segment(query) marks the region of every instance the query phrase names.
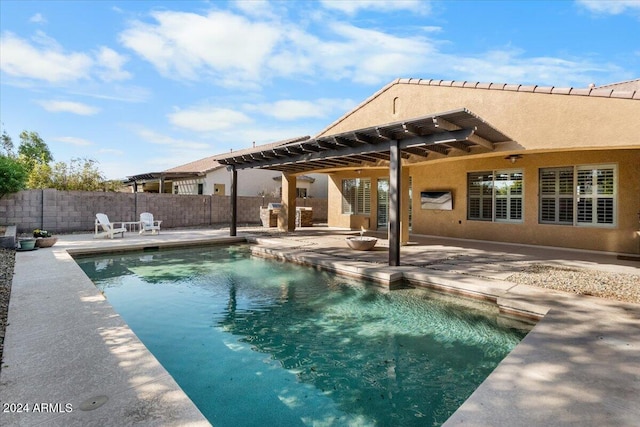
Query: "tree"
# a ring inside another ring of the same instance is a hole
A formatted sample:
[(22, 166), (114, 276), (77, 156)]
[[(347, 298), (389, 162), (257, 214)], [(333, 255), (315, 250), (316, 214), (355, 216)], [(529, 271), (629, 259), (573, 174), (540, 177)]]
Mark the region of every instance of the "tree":
[(37, 132), (24, 131), (19, 134), (20, 141), (17, 157), (13, 151), (13, 143), (11, 137), (3, 130), (0, 140), (0, 154), (3, 158), (0, 167), (0, 196), (7, 193), (17, 191), (26, 187), (31, 189), (53, 188), (58, 190), (109, 191), (116, 191), (121, 184), (116, 181), (108, 183), (98, 168), (96, 160), (84, 158), (74, 158), (69, 162), (61, 162), (53, 163), (53, 156), (47, 145)]
[(31, 170), (28, 174), (27, 183), (27, 188), (32, 189), (38, 189), (53, 188), (52, 182), (51, 178), (52, 170), (49, 164), (45, 163), (35, 163)]
[(19, 137), (21, 142), (18, 148), (18, 155), (20, 160), (26, 167), (29, 173), (32, 171), (36, 164), (47, 164), (53, 161), (53, 157), (47, 145), (39, 135), (37, 132), (30, 132), (25, 130), (20, 133)]
[(103, 187), (104, 191), (113, 192), (117, 192), (122, 191), (126, 188), (122, 180), (107, 180), (103, 182)]
[(50, 169), (49, 178), (50, 176), (49, 187), (61, 190), (71, 190), (94, 191), (104, 189), (104, 178), (97, 166), (97, 161), (85, 158), (74, 158), (68, 164), (64, 162), (58, 162)]
[(0, 153), (1, 154), (5, 155), (12, 158), (14, 157), (14, 153), (13, 152), (14, 146), (13, 142), (11, 138), (3, 128), (2, 134), (0, 137), (0, 144), (5, 153)]
[(23, 165), (17, 160), (11, 157), (3, 155), (0, 155), (0, 198), (7, 194), (19, 191), (24, 188), (28, 175)]

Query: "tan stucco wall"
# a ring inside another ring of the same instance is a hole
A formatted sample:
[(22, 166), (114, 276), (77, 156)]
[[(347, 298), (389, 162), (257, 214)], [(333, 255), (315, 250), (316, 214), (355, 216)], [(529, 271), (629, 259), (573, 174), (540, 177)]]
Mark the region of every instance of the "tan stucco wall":
[[(377, 212), (378, 198), (377, 185), (378, 179), (389, 179), (389, 173), (388, 169), (367, 169), (360, 172), (354, 171), (347, 171), (335, 173), (329, 176), (328, 187), (328, 210), (327, 221), (330, 226), (337, 227), (350, 228), (356, 230), (364, 229), (370, 231), (377, 231)], [(341, 193), (342, 180), (351, 178), (367, 178), (371, 179), (371, 210), (369, 215), (354, 215), (342, 213), (342, 191)], [(409, 207), (409, 168), (403, 168), (402, 181), (402, 193), (401, 206)], [(407, 243), (409, 236), (409, 216), (408, 209), (402, 209), (401, 220), (401, 243)]]
[[(348, 171), (331, 174), (328, 181), (328, 213), (327, 218), (329, 226), (349, 228), (358, 230), (362, 227), (368, 230), (375, 230), (377, 222), (376, 214), (377, 210), (377, 188), (376, 183), (378, 178), (389, 178), (389, 173), (387, 169), (369, 169), (364, 173), (359, 174), (355, 171)], [(371, 211), (370, 215), (358, 215), (342, 214), (342, 194), (341, 190), (342, 180), (351, 178), (371, 178)]]
[[(412, 233), (625, 253), (640, 253), (640, 244), (638, 214), (640, 210), (640, 101), (636, 100), (569, 95), (557, 95), (495, 90), (419, 85), (407, 83), (395, 83), (383, 90), (325, 130), (323, 136), (466, 107), (516, 142), (497, 145), (495, 151), (478, 155), (406, 162), (404, 167), (413, 180)], [(583, 165), (588, 164), (616, 164), (618, 173), (616, 227), (594, 227), (538, 224), (538, 180), (539, 168)], [(525, 188), (524, 202), (525, 208), (524, 221), (518, 224), (467, 220), (466, 181), (468, 171), (516, 169), (524, 170)], [(346, 177), (388, 176), (388, 169), (362, 169), (359, 175), (349, 171), (332, 174), (329, 181), (329, 201), (328, 222), (330, 226), (358, 228), (369, 220), (371, 229), (376, 225), (376, 208), (375, 179), (372, 179), (372, 211), (369, 218), (341, 214), (340, 181)], [(452, 190), (454, 197), (454, 209), (450, 211), (427, 211), (420, 208), (420, 190)], [(505, 151), (517, 151), (522, 157), (515, 165), (505, 160)]]
[[(640, 238), (636, 232), (640, 229), (638, 214), (640, 210), (640, 149), (628, 150), (564, 152), (566, 153), (543, 153), (527, 155), (513, 164), (501, 158), (483, 158), (457, 159), (403, 167), (403, 202), (408, 206), (408, 175), (412, 178), (413, 201), (412, 233), (474, 239), (623, 253), (640, 253)], [(540, 168), (599, 164), (613, 164), (617, 166), (618, 179), (617, 188), (617, 214), (615, 227), (597, 227), (538, 224), (538, 180)], [(509, 223), (467, 220), (467, 173), (475, 171), (504, 170), (521, 169), (524, 173), (525, 188), (524, 197), (524, 219), (522, 223)], [(362, 169), (358, 175), (354, 170), (331, 174), (329, 178), (329, 191), (328, 222), (330, 226), (358, 229), (362, 226), (371, 230), (376, 229), (377, 199), (377, 178), (388, 178), (388, 169)], [(371, 215), (346, 215), (341, 213), (341, 181), (346, 178), (372, 178)], [(453, 191), (453, 211), (423, 210), (420, 206), (420, 191)], [(405, 209), (403, 213), (403, 225), (407, 223), (408, 213)]]
[[(628, 253), (639, 253), (640, 241), (636, 233), (639, 229), (638, 216), (640, 209), (640, 149), (634, 150), (618, 150), (609, 152), (589, 151), (565, 153), (528, 155), (514, 165), (502, 159), (480, 159), (435, 163), (427, 167), (410, 167), (410, 173), (413, 179), (413, 232), (418, 234), (437, 235), (464, 238), (584, 249)], [(617, 223), (615, 227), (593, 227), (538, 224), (538, 182), (539, 168), (581, 165), (587, 164), (616, 164), (618, 169)], [(523, 169), (525, 185), (524, 200), (525, 209), (523, 223), (508, 223), (467, 220), (467, 199), (466, 180), (468, 171), (515, 169)], [(419, 193), (426, 190), (452, 190), (454, 198), (454, 209), (450, 211), (422, 210), (420, 206)]]
[[(638, 147), (640, 143), (640, 100), (571, 95), (560, 95), (539, 93), (421, 85), (406, 83), (395, 83), (324, 131), (320, 136), (343, 132), (462, 108), (466, 108), (511, 138), (517, 143), (497, 146), (497, 151), (522, 149), (534, 150), (579, 149), (605, 147)], [(394, 99), (396, 107), (394, 115)]]

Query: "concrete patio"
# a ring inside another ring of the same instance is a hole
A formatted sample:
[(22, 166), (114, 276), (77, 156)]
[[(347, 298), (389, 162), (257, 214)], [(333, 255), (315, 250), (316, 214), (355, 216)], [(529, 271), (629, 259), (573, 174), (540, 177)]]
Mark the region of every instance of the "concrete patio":
[(1, 403), (48, 404), (49, 412), (2, 412), (0, 418), (1, 425), (105, 426), (148, 425), (210, 425), (167, 372), (147, 350), (72, 259), (71, 254), (250, 240), (254, 245), (254, 253), (322, 267), (345, 274), (365, 277), (385, 284), (401, 278), (413, 284), (478, 298), (495, 305), (506, 315), (540, 320), (530, 333), (444, 425), (500, 426), (536, 425), (637, 426), (640, 413), (640, 305), (570, 294), (511, 283), (505, 279), (528, 265), (538, 263), (634, 274), (640, 278), (640, 263), (618, 260), (615, 255), (417, 236), (401, 249), (401, 267), (387, 267), (387, 240), (380, 239), (374, 251), (360, 252), (348, 249), (343, 239), (355, 232), (315, 227), (286, 234), (263, 228), (240, 228), (238, 238), (228, 238), (228, 230), (196, 229), (163, 231), (158, 236), (127, 233), (124, 239), (94, 239), (92, 234), (63, 235), (53, 248), (17, 253), (0, 385)]

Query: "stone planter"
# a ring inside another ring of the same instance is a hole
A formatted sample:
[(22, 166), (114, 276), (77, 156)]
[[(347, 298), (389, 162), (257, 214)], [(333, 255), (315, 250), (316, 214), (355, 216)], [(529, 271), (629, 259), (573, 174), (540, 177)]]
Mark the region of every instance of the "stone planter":
[(377, 242), (377, 238), (372, 237), (358, 236), (354, 236), (350, 237), (346, 237), (346, 241), (348, 245), (351, 249), (362, 251), (367, 251), (373, 249)]
[(36, 243), (35, 246), (41, 248), (47, 248), (52, 246), (57, 242), (58, 238), (56, 237), (40, 237), (36, 239)]
[(15, 249), (16, 245), (16, 241), (17, 229), (15, 225), (9, 226), (0, 226), (0, 248)]

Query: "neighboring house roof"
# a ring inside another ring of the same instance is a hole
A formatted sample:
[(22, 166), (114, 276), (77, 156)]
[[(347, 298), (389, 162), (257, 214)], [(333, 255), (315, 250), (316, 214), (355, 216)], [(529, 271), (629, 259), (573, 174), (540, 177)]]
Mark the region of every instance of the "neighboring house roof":
[[(313, 183), (315, 182), (315, 178), (312, 177), (307, 175), (300, 175), (296, 177), (297, 181), (304, 181), (308, 182)], [(273, 180), (277, 181), (281, 181), (282, 179), (282, 175), (277, 175), (273, 177)]]
[(243, 155), (261, 151), (288, 144), (308, 140), (311, 136), (300, 136), (297, 137), (266, 144), (254, 146), (249, 148), (222, 154), (214, 155), (165, 170), (161, 172), (150, 172), (129, 176), (127, 176), (125, 183), (131, 183), (135, 181), (160, 179), (160, 177), (177, 179), (201, 176), (213, 170), (223, 167), (224, 165), (218, 163), (217, 159), (225, 157), (232, 153), (235, 155)]
[(165, 170), (164, 173), (187, 172), (191, 172), (206, 173), (225, 166), (217, 162), (217, 159), (227, 157), (231, 154), (236, 155), (243, 155), (258, 152), (288, 144), (308, 140), (311, 136), (301, 136), (266, 144), (259, 145), (248, 148), (217, 155), (211, 156)]
[(640, 79), (638, 79), (596, 87), (579, 88), (514, 84), (498, 83), (489, 83), (462, 81), (408, 78), (398, 78), (383, 87), (347, 113), (330, 124), (317, 134), (316, 137), (322, 136), (331, 129), (355, 112), (359, 110), (393, 86), (397, 84), (408, 84), (451, 87), (470, 89), (510, 91), (557, 95), (582, 96), (616, 98), (640, 100)]

